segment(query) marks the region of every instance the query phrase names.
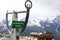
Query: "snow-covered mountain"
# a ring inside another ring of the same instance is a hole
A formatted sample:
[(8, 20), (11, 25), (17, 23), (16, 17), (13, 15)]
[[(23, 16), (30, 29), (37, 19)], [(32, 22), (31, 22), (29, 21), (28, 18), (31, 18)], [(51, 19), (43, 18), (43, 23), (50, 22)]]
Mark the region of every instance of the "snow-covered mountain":
[[(51, 20), (48, 19), (44, 20), (30, 20), (29, 19), (28, 24), (24, 32), (24, 35), (29, 34), (31, 32), (44, 32), (46, 29), (47, 33), (52, 33), (54, 36), (55, 40), (60, 40), (60, 16), (57, 16), (55, 19)], [(40, 26), (39, 27), (39, 25), (40, 25)]]
[[(35, 20), (28, 20), (28, 22), (27, 26), (33, 26), (34, 25), (41, 26), (39, 22), (41, 21), (38, 19)], [(24, 17), (23, 19), (19, 20), (21, 21), (25, 21)]]
[(0, 21), (0, 33), (7, 33), (6, 21)]
[(41, 26), (39, 22), (41, 21), (38, 20), (29, 20), (27, 26), (34, 26), (35, 25), (40, 27)]
[[(41, 21), (37, 19), (38, 20), (29, 20), (26, 28), (31, 27), (29, 28), (33, 30), (30, 31), (36, 31), (36, 32), (40, 30), (38, 30), (39, 28), (42, 29), (42, 28), (39, 22)], [(4, 20), (6, 19), (2, 20), (3, 27), (5, 27), (5, 30), (2, 31), (4, 31), (7, 30), (6, 25), (6, 20)], [(7, 21), (9, 22), (9, 29), (11, 29), (11, 25), (10, 27), (11, 24), (11, 21)], [(25, 19), (24, 18), (19, 21), (24, 21)], [(32, 29), (32, 27), (34, 28), (36, 29)]]
[[(29, 35), (29, 33), (34, 32), (44, 32), (46, 29), (47, 33), (52, 33), (54, 36), (55, 40), (60, 40), (60, 16), (57, 16), (56, 18), (52, 20), (48, 20), (48, 19), (44, 21), (44, 20), (37, 19), (33, 20), (29, 20), (26, 28), (22, 35)], [(5, 27), (6, 23), (7, 22), (3, 21), (0, 23), (0, 28), (2, 25), (1, 24), (5, 25), (1, 28), (1, 30), (4, 26)], [(23, 19), (19, 21), (23, 21), (22, 20), (24, 21), (25, 20)], [(5, 31), (4, 29), (3, 33)], [(5, 29), (6, 29), (7, 28), (5, 28)]]
[(1, 21), (0, 23), (0, 32), (4, 30), (4, 27)]

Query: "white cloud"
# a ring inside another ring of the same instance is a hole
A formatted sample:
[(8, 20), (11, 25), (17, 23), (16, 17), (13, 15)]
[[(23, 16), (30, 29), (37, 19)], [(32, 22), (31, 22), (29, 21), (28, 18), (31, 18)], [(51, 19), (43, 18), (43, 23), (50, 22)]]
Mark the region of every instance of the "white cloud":
[(35, 15), (35, 20), (38, 16), (39, 17), (43, 19), (48, 17), (53, 19), (58, 15), (60, 14), (60, 10), (59, 12), (60, 9), (59, 4), (60, 4), (60, 0), (36, 0), (38, 1), (34, 0), (33, 1), (33, 9), (32, 7), (31, 11), (30, 15), (31, 13), (30, 17), (34, 17)]
[[(23, 10), (24, 6), (24, 4), (25, 0), (0, 0), (0, 10), (8, 10), (6, 9), (11, 10), (19, 10), (21, 7)], [(23, 8), (22, 8), (22, 7), (23, 7)]]
[[(32, 6), (30, 13), (30, 18), (34, 18), (34, 19), (38, 18), (45, 19), (43, 18), (47, 19), (45, 18), (49, 17), (53, 18), (52, 17), (54, 18), (56, 15), (60, 14), (60, 5), (59, 7), (60, 3), (60, 0), (31, 0), (33, 4), (33, 8)], [(4, 16), (1, 16), (2, 15), (4, 14), (5, 15), (8, 8), (9, 12), (15, 10), (19, 11), (26, 10), (25, 6), (24, 5), (24, 4), (26, 0), (0, 0), (0, 13), (1, 11), (0, 15), (0, 17), (1, 15), (0, 19)], [(5, 19), (5, 16), (4, 17)]]

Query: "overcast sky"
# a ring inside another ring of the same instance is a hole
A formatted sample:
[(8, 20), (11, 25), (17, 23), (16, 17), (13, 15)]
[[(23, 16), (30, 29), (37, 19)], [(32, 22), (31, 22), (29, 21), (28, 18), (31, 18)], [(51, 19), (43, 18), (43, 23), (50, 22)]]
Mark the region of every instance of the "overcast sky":
[[(58, 15), (60, 15), (60, 0), (31, 0), (33, 4), (33, 6), (30, 11), (30, 19), (46, 19), (48, 17), (52, 19)], [(0, 17), (1, 21), (3, 19), (5, 19), (6, 11), (9, 10), (7, 11), (12, 12), (13, 10), (18, 11), (23, 11), (27, 9), (25, 8), (24, 4), (26, 0), (0, 0)], [(9, 17), (10, 19), (12, 18), (10, 17)], [(23, 15), (25, 15), (24, 13)], [(11, 15), (10, 14), (10, 16), (11, 16)], [(22, 17), (23, 19), (23, 16)]]

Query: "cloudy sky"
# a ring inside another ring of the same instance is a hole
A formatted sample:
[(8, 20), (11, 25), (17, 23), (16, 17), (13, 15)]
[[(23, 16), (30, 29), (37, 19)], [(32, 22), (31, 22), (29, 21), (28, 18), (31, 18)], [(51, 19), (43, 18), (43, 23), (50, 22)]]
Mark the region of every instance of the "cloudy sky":
[[(56, 17), (58, 15), (60, 15), (60, 0), (31, 0), (33, 4), (33, 6), (30, 11), (30, 19), (46, 19), (48, 17), (52, 19)], [(23, 11), (27, 9), (25, 8), (24, 4), (26, 0), (0, 0), (0, 18), (1, 20), (5, 19), (6, 12), (8, 9), (8, 12), (12, 12), (13, 10), (18, 11)], [(13, 16), (9, 15), (9, 19), (12, 19), (12, 17)], [(26, 17), (24, 15), (26, 14), (23, 14), (22, 19), (23, 17), (23, 16)], [(21, 15), (18, 17), (21, 17), (22, 13)]]

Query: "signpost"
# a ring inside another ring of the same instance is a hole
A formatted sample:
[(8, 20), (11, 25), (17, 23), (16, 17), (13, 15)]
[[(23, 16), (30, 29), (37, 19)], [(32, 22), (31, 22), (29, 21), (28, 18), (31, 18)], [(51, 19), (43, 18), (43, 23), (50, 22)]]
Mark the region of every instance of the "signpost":
[(12, 21), (12, 28), (19, 29), (20, 28), (24, 28), (24, 21)]
[[(23, 28), (22, 29), (20, 33), (21, 35), (25, 29), (28, 22), (30, 9), (32, 8), (32, 2), (29, 0), (28, 0), (25, 2), (25, 6), (27, 10), (28, 11), (22, 11), (14, 12), (16, 11), (11, 12), (7, 13), (9, 12), (6, 13), (6, 17), (7, 29), (9, 33), (11, 38), (9, 39), (12, 40), (19, 40), (19, 35), (17, 35), (17, 31), (19, 28)], [(26, 13), (25, 23), (24, 21), (18, 21), (17, 13), (18, 14), (19, 13)], [(8, 19), (8, 14), (13, 14), (12, 19), (12, 30), (9, 30)], [(31, 4), (26, 4), (29, 2)]]

